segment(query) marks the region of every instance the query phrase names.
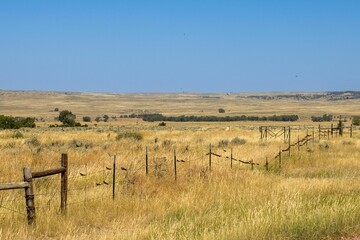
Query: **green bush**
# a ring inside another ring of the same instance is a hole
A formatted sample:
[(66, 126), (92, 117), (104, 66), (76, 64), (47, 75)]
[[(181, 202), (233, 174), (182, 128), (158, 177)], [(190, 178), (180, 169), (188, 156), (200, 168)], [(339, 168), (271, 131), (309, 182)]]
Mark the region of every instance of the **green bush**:
[(228, 140), (224, 139), (222, 140), (220, 140), (218, 144), (218, 147), (222, 147), (223, 148), (228, 146), (229, 142)]
[(63, 123), (64, 126), (68, 126), (72, 127), (75, 126), (76, 122), (75, 121), (76, 117), (71, 111), (67, 110), (64, 110), (59, 113), (59, 121)]
[(160, 124), (159, 122), (159, 126), (166, 126), (166, 123), (165, 122), (161, 122)]
[(21, 117), (16, 117), (0, 115), (0, 129), (17, 129), (25, 127), (33, 128), (36, 126), (35, 123), (35, 118), (31, 118), (29, 117), (25, 118)]
[(353, 116), (352, 123), (352, 124), (356, 126), (360, 126), (360, 116)]
[(218, 111), (220, 113), (225, 113), (225, 110), (223, 108), (219, 108)]
[(19, 131), (17, 131), (13, 133), (12, 138), (17, 138), (15, 139), (24, 138), (23, 134)]
[(83, 122), (91, 122), (91, 117), (87, 116), (84, 116), (83, 118)]
[(143, 139), (143, 137), (139, 132), (129, 131), (125, 131), (127, 132), (122, 132), (117, 134), (116, 139), (116, 140), (127, 139), (131, 139), (138, 140), (138, 141)]

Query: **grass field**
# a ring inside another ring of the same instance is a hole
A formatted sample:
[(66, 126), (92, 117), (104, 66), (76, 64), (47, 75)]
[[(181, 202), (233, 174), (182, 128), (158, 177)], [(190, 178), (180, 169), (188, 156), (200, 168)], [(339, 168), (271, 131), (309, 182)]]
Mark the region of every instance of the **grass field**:
[[(5, 115), (43, 117), (45, 122), (37, 123), (40, 128), (19, 130), (23, 136), (16, 139), (16, 130), (4, 130), (0, 132), (0, 183), (22, 180), (22, 167), (29, 166), (34, 171), (58, 167), (61, 153), (69, 153), (69, 182), (68, 211), (66, 217), (59, 213), (59, 176), (35, 180), (36, 226), (27, 226), (24, 196), (24, 190), (0, 191), (0, 239), (339, 239), (360, 236), (360, 130), (356, 128), (352, 139), (347, 132), (344, 137), (337, 137), (312, 141), (298, 150), (293, 148), (291, 154), (283, 153), (281, 169), (275, 155), (288, 145), (280, 139), (270, 139), (265, 142), (260, 141), (259, 125), (297, 125), (292, 132), (293, 141), (303, 137), (307, 131), (298, 127), (318, 125), (308, 121), (311, 115), (331, 114), (347, 116), (360, 114), (359, 100), (329, 101), (322, 100), (310, 101), (260, 100), (237, 98), (233, 95), (206, 95), (214, 98), (193, 94), (136, 94), (132, 95), (102, 94), (78, 94), (19, 92), (1, 92), (0, 109)], [(127, 114), (134, 112), (155, 112), (171, 115), (189, 114), (198, 115), (219, 115), (216, 109), (223, 107), (229, 115), (245, 115), (299, 114), (301, 121), (293, 123), (245, 122), (219, 123), (169, 123), (164, 127), (159, 127), (157, 123), (149, 123), (136, 119), (119, 119), (86, 128), (48, 128), (58, 113), (49, 111), (56, 107), (73, 111), (78, 117)], [(115, 153), (117, 157), (116, 199), (112, 201), (111, 169)], [(235, 161), (231, 169), (229, 158), (231, 148), (235, 158), (260, 163), (253, 168)], [(211, 172), (208, 167), (210, 143), (214, 152), (225, 157), (219, 158), (213, 156)], [(180, 161), (177, 166), (177, 183), (174, 179), (173, 158), (174, 148)], [(116, 140), (117, 135), (125, 133), (141, 134), (142, 140), (129, 137)], [(147, 145), (149, 150), (149, 177), (145, 176), (145, 149)], [(266, 172), (264, 166), (266, 157), (269, 161), (270, 170)]]

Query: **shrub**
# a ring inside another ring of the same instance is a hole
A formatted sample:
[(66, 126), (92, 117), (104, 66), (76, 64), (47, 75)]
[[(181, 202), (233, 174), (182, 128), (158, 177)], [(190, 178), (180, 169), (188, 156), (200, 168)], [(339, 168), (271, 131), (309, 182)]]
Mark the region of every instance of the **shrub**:
[(24, 127), (28, 127), (33, 128), (36, 126), (35, 123), (35, 118), (31, 118), (29, 117), (25, 118), (21, 117), (16, 117), (0, 115), (0, 129), (18, 129)]
[(356, 126), (360, 126), (360, 116), (353, 116), (352, 120), (352, 124)]
[(224, 139), (222, 140), (220, 140), (218, 144), (218, 147), (223, 147), (221, 148), (228, 146), (229, 142), (228, 140)]
[(219, 108), (218, 111), (220, 113), (225, 113), (225, 110), (223, 108)]
[(125, 131), (127, 132), (118, 133), (116, 137), (116, 140), (127, 139), (131, 139), (131, 138), (135, 140), (139, 140), (138, 141), (143, 139), (143, 137), (139, 132), (129, 131)]
[(103, 117), (104, 122), (108, 122), (109, 118), (109, 116), (105, 114)]
[(39, 140), (38, 140), (36, 136), (32, 136), (31, 138), (25, 140), (25, 143), (30, 147), (39, 147), (41, 144)]
[(55, 108), (54, 111), (54, 112), (58, 112), (59, 110), (59, 108)]
[(64, 110), (59, 113), (59, 121), (62, 122), (64, 126), (75, 126), (75, 121), (76, 117), (72, 112), (67, 110)]
[(166, 126), (166, 123), (165, 122), (161, 122), (160, 124), (159, 122), (159, 126)]
[(313, 122), (329, 122), (333, 120), (333, 116), (331, 115), (324, 114), (323, 116), (318, 116), (320, 117), (314, 116), (312, 116), (311, 119)]
[(102, 118), (98, 116), (98, 117), (95, 118), (95, 121), (98, 122), (102, 121)]
[(91, 117), (87, 116), (84, 116), (83, 118), (83, 122), (91, 122)]
[(17, 138), (15, 139), (23, 138), (24, 137), (22, 133), (19, 131), (17, 131), (13, 133), (12, 138)]
[(246, 144), (246, 140), (238, 137), (236, 137), (232, 139), (231, 142), (232, 145), (241, 145)]

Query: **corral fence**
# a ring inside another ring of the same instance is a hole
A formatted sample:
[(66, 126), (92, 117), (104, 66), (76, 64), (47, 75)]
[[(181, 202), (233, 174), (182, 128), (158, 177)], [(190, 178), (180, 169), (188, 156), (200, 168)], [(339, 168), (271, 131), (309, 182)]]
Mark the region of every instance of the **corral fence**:
[(289, 127), (283, 126), (259, 126), (260, 138), (261, 141), (265, 141), (269, 139), (280, 139), (286, 142), (291, 141), (292, 132), (298, 130), (296, 131), (304, 130), (306, 131), (306, 135), (310, 135), (315, 140), (316, 136), (319, 140), (322, 139), (329, 139), (335, 137), (341, 137), (346, 136), (353, 137), (354, 128), (352, 124), (345, 126), (343, 122), (339, 120), (339, 122), (335, 127), (333, 123), (329, 126), (323, 126), (319, 123), (318, 127), (312, 126), (295, 127), (287, 126)]

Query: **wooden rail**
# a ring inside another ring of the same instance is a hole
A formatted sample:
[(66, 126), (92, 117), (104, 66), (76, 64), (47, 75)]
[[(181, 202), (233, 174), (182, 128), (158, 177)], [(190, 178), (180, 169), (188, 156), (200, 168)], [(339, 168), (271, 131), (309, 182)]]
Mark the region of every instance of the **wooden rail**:
[(32, 172), (32, 178), (40, 178), (53, 175), (61, 173), (63, 173), (67, 170), (63, 167), (61, 167), (59, 168), (52, 169), (36, 172)]
[(8, 190), (17, 189), (21, 189), (29, 187), (29, 186), (28, 182), (19, 182), (15, 183), (6, 183), (0, 184), (0, 190)]

